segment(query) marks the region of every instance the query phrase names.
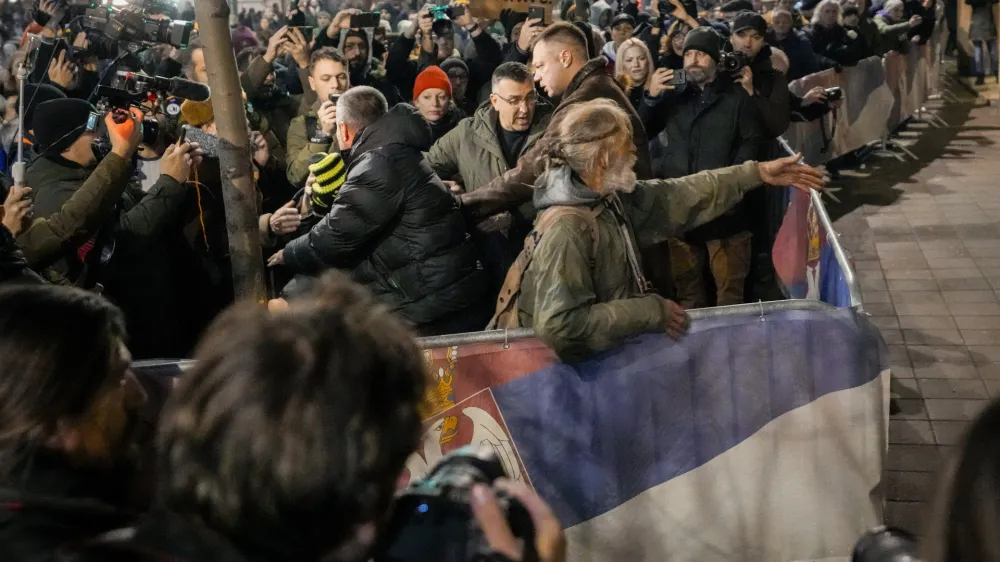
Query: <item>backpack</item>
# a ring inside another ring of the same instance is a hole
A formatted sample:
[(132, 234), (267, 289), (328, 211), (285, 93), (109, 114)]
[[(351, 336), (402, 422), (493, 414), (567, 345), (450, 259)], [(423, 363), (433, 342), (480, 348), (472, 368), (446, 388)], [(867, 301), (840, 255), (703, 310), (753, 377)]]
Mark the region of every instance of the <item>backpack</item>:
[(494, 315), (487, 326), (486, 330), (520, 328), (518, 300), (520, 296), (522, 280), (532, 261), (534, 253), (544, 234), (559, 218), (566, 216), (578, 216), (586, 221), (592, 244), (591, 257), (591, 266), (593, 267), (598, 250), (599, 240), (599, 230), (596, 218), (608, 207), (603, 201), (592, 208), (576, 206), (555, 206), (549, 207), (540, 212), (532, 230), (525, 239), (524, 247), (508, 271), (499, 295)]

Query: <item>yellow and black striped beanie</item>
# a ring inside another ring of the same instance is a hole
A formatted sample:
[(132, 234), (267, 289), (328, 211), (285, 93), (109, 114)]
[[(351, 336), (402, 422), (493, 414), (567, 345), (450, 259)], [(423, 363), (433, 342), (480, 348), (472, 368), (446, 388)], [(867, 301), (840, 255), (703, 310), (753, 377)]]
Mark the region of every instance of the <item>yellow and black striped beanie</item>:
[(316, 214), (327, 214), (339, 190), (346, 178), (346, 167), (344, 161), (339, 153), (315, 155), (320, 158), (308, 167), (315, 180), (311, 190), (310, 201)]

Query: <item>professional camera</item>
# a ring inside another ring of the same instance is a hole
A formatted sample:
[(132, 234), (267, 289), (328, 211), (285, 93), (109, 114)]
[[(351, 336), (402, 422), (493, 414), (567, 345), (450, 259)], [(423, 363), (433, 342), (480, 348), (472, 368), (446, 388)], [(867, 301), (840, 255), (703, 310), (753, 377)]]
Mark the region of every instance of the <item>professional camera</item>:
[(450, 6), (433, 6), (429, 8), (430, 14), (433, 19), (432, 30), (438, 36), (448, 34), (453, 25), (451, 21), (465, 14), (466, 7), (462, 5)]
[[(396, 499), (394, 511), (374, 558), (375, 562), (461, 562), (484, 559), (490, 552), (484, 536), (475, 521), (470, 507), (470, 493), (475, 484), (491, 485), (497, 479), (505, 476), (504, 470), (493, 449), (466, 446), (450, 453), (423, 479), (413, 483)], [(498, 502), (506, 514), (507, 521), (515, 537), (524, 540), (524, 562), (537, 561), (534, 543), (534, 528), (528, 513), (520, 502), (498, 490)]]
[(839, 87), (833, 87), (824, 89), (824, 96), (827, 103), (837, 102), (843, 98), (843, 90)]
[(920, 562), (917, 553), (917, 541), (913, 536), (901, 529), (882, 526), (869, 531), (858, 540), (852, 554), (851, 562)]
[[(155, 115), (164, 115), (169, 121), (176, 118), (179, 113), (179, 99), (188, 99), (199, 101), (208, 101), (211, 93), (208, 86), (180, 78), (168, 78), (152, 76), (125, 71), (117, 71), (110, 86), (99, 86), (97, 90), (97, 107), (100, 113), (112, 112), (115, 122), (120, 123), (126, 121), (129, 108), (136, 107), (148, 115), (143, 122), (143, 144), (150, 146), (156, 145), (160, 135), (160, 127)], [(98, 153), (110, 149), (110, 138), (103, 136), (96, 141)]]
[(84, 0), (75, 0), (76, 14), (72, 16), (70, 28), (74, 31), (86, 31), (90, 46), (87, 50), (100, 59), (114, 58), (120, 54), (135, 54), (149, 46), (159, 44), (169, 44), (178, 48), (187, 47), (195, 22), (165, 19), (155, 16), (172, 11), (173, 7), (166, 3), (160, 3), (155, 0), (136, 0), (122, 8), (109, 5), (102, 5), (95, 2), (84, 3)]
[(722, 72), (735, 74), (740, 71), (752, 61), (741, 51), (725, 51), (721, 53), (718, 65), (718, 70)]

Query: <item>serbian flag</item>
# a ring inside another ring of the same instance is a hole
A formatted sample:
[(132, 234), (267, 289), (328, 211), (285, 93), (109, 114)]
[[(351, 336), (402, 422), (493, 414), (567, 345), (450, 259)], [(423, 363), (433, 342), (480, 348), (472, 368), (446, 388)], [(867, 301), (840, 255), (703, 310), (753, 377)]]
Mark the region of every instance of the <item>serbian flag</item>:
[(572, 561), (753, 561), (846, 560), (859, 534), (882, 521), (880, 489), (887, 438), (888, 373), (877, 331), (854, 311), (814, 305), (815, 310), (797, 310), (695, 321), (690, 334), (678, 343), (656, 333), (636, 338), (621, 348), (580, 364), (563, 364), (537, 339), (430, 349), (425, 352), (435, 380), (425, 399), (426, 420), (423, 445), (406, 463), (408, 479), (421, 479), (447, 452), (468, 444), (494, 448), (511, 478), (529, 484), (551, 505), (566, 529)]

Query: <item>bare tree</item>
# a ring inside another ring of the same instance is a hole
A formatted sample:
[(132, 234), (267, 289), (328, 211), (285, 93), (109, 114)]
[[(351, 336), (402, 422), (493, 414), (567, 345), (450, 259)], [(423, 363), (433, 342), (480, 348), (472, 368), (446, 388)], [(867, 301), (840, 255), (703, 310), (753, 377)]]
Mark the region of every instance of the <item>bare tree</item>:
[(195, 6), (208, 74), (211, 97), (219, 141), (218, 153), (235, 294), (237, 299), (253, 299), (262, 304), (267, 300), (262, 255), (258, 233), (258, 219), (257, 197), (242, 93), (233, 50), (229, 25), (230, 7), (226, 0), (195, 0)]

